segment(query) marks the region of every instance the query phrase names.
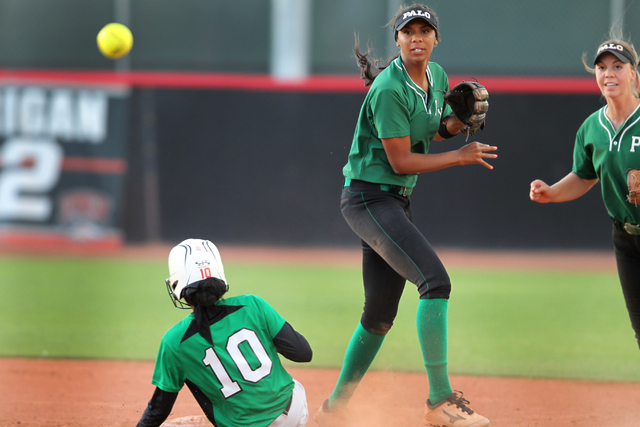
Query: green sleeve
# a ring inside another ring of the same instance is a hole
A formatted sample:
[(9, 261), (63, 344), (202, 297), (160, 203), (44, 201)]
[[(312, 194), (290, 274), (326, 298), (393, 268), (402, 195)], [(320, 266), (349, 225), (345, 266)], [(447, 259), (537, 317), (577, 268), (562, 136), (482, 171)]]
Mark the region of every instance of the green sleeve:
[[(445, 102), (444, 101), (444, 93), (443, 96), (443, 105), (441, 117), (443, 118), (452, 113), (453, 113), (453, 111), (449, 105)], [(444, 71), (443, 69), (443, 92), (445, 93), (449, 91), (449, 82), (448, 77)]]
[(453, 112), (451, 108), (448, 104), (445, 103), (444, 106), (443, 111), (441, 117), (443, 118), (447, 116)]
[(589, 180), (598, 178), (592, 160), (593, 150), (591, 146), (586, 146), (584, 137), (585, 133), (584, 124), (578, 131), (574, 147), (572, 172), (579, 176), (580, 178)]
[(184, 377), (179, 357), (176, 353), (175, 349), (163, 338), (161, 342), (156, 361), (151, 384), (155, 385), (165, 392), (172, 392), (176, 393), (180, 391), (184, 383)]
[(401, 94), (397, 90), (382, 87), (371, 97), (370, 106), (373, 123), (376, 129), (379, 138), (388, 138), (401, 137), (410, 135), (410, 114)]
[(267, 327), (268, 332), (271, 338), (274, 338), (280, 331), (284, 325), (286, 321), (273, 307), (260, 297), (255, 296), (256, 302), (260, 309), (264, 317), (265, 323)]

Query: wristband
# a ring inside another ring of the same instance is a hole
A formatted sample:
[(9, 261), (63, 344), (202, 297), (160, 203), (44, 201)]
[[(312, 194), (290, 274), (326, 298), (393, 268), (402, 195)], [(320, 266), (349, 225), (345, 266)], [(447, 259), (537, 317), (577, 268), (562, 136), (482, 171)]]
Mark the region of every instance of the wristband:
[(447, 128), (447, 125), (448, 119), (454, 115), (452, 112), (451, 114), (444, 117), (440, 123), (440, 125), (438, 131), (438, 132), (442, 138), (446, 139), (450, 139), (456, 135), (450, 133)]

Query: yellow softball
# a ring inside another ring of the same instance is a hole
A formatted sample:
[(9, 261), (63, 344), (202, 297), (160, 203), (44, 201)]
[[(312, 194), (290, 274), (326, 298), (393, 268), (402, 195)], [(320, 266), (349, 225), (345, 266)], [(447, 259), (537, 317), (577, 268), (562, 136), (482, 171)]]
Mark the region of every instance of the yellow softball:
[(109, 23), (101, 29), (97, 36), (97, 44), (99, 49), (104, 56), (111, 59), (118, 59), (128, 54), (133, 45), (133, 37), (131, 32), (128, 27), (119, 23)]

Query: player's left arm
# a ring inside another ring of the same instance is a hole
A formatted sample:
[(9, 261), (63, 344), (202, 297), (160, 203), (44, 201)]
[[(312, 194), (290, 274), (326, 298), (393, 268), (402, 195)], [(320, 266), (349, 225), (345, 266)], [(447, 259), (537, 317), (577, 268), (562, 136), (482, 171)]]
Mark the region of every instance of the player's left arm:
[(305, 337), (293, 329), (293, 328), (287, 321), (273, 339), (276, 350), (286, 358), (295, 362), (310, 362), (313, 354), (311, 347)]
[[(440, 125), (438, 131), (432, 141), (443, 141), (459, 134), (463, 124), (461, 120), (457, 118), (450, 106), (442, 99), (441, 104), (442, 102), (443, 107), (440, 120)], [(443, 93), (449, 92), (449, 82), (447, 77), (442, 83), (442, 90), (437, 91)]]
[(383, 138), (382, 143), (391, 166), (394, 172), (399, 175), (431, 172), (459, 165), (479, 164), (490, 169), (494, 168), (484, 160), (497, 158), (497, 155), (487, 152), (497, 150), (497, 147), (477, 142), (470, 143), (456, 150), (433, 154), (427, 153), (415, 153), (411, 151), (411, 143), (410, 136), (393, 138)]
[(456, 114), (451, 113), (441, 119), (440, 127), (438, 131), (433, 139), (435, 141), (440, 141), (451, 138), (459, 133), (463, 125), (463, 123), (454, 115)]
[(157, 387), (156, 388), (140, 420), (137, 425), (137, 427), (159, 427), (167, 418), (170, 414), (177, 397), (179, 393), (166, 392)]

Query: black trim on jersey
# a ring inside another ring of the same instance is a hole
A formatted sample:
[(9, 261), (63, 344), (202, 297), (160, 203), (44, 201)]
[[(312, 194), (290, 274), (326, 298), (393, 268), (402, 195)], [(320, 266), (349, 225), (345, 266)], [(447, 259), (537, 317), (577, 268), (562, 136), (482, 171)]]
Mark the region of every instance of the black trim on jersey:
[(214, 426), (216, 425), (213, 404), (199, 388), (198, 386), (191, 381), (187, 379), (185, 382), (197, 402), (203, 411), (207, 418)]
[(312, 350), (306, 338), (296, 331), (293, 328), (288, 322), (286, 322), (273, 340), (276, 350), (286, 358), (295, 362), (310, 362), (312, 358)]
[(177, 397), (179, 393), (166, 392), (157, 387), (156, 388), (140, 420), (137, 425), (137, 427), (159, 427), (166, 419), (170, 414)]
[[(244, 305), (238, 306), (219, 305), (215, 305), (215, 306), (203, 308), (207, 311), (207, 315), (209, 326), (210, 326), (220, 321), (225, 317), (245, 307)], [(198, 327), (197, 323), (194, 318), (190, 324), (181, 340), (181, 344), (183, 342), (192, 336), (198, 334)]]

